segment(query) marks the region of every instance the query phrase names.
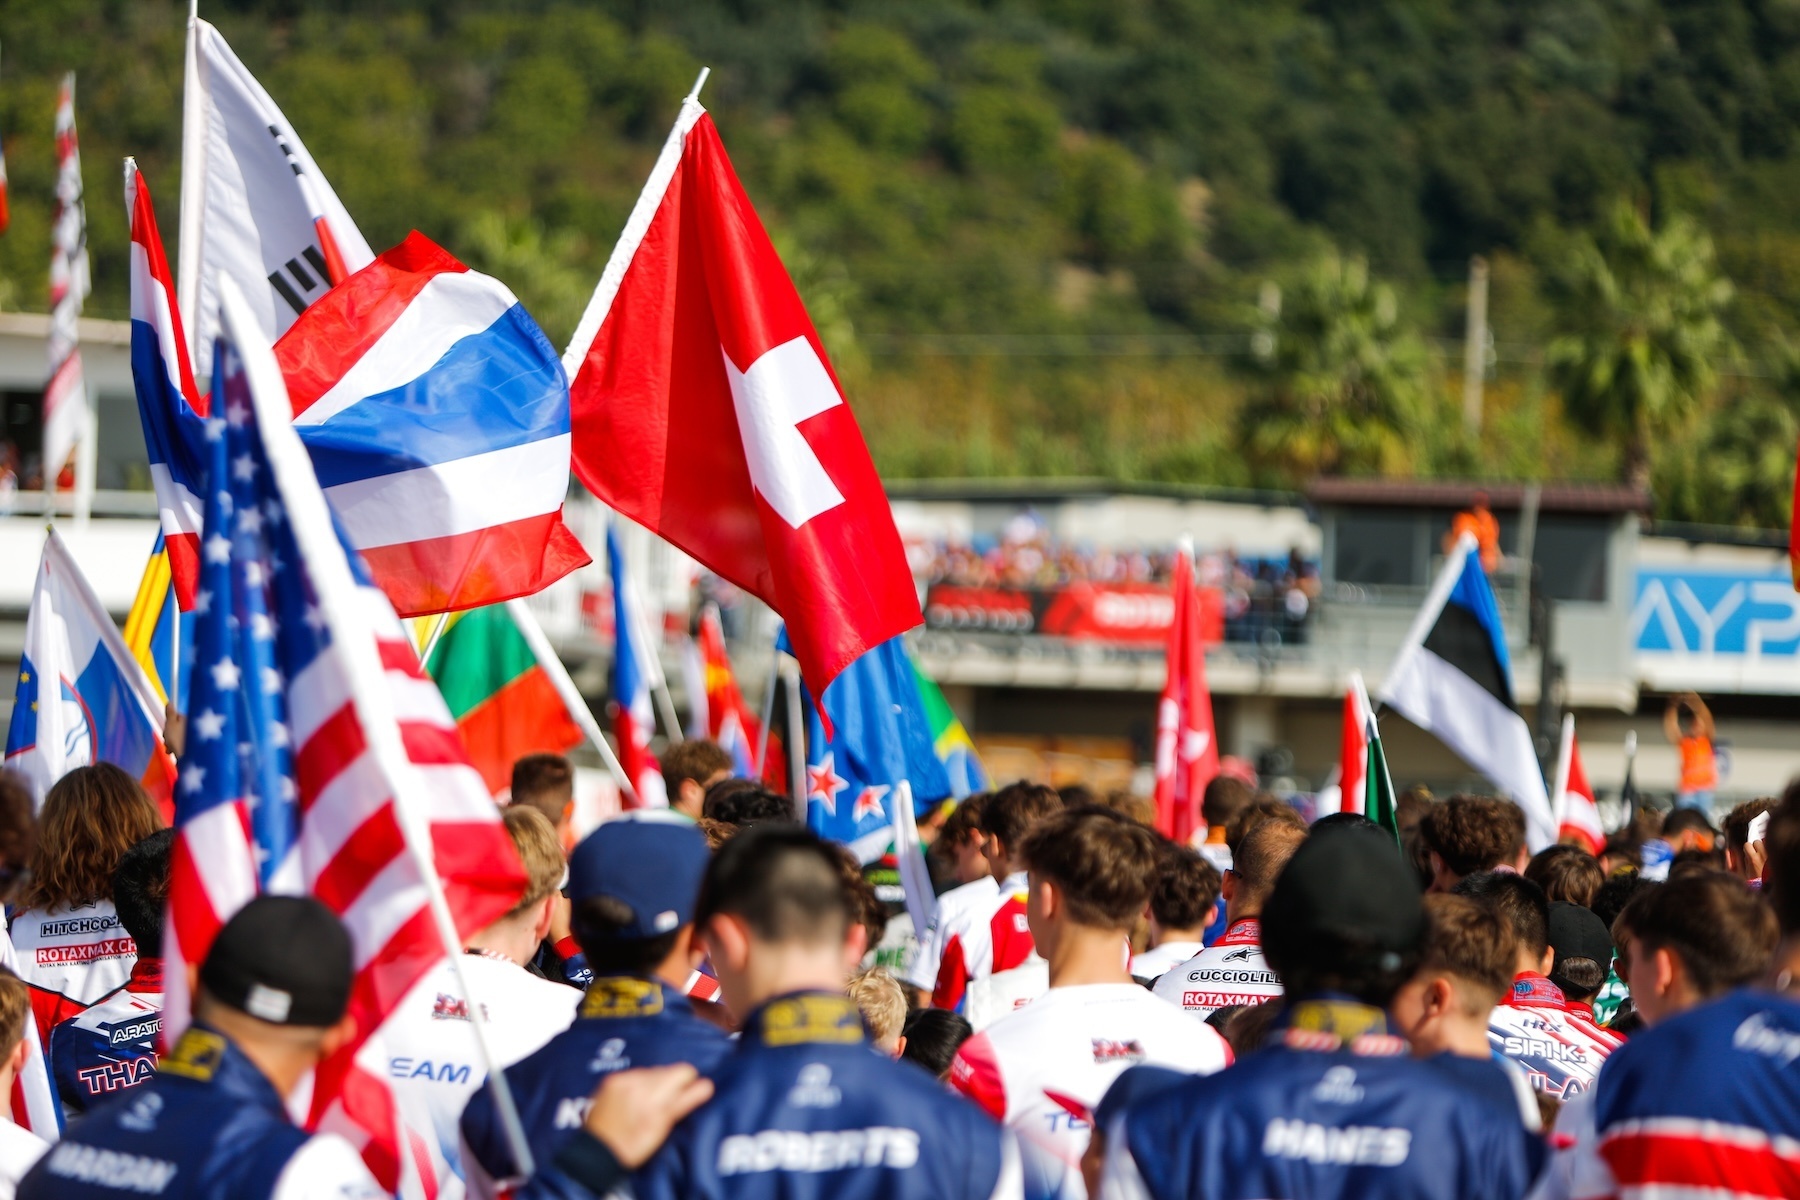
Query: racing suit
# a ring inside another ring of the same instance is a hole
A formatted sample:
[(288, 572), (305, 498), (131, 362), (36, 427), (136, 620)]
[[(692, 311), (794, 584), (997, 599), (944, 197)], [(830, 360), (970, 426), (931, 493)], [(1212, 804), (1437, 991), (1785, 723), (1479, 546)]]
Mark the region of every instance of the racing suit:
[(971, 905), (957, 925), (943, 927), (944, 948), (938, 967), (932, 1002), (937, 1008), (960, 1009), (968, 982), (1019, 966), (1031, 955), (1035, 947), (1026, 919), (1027, 874), (1022, 871), (1008, 876), (986, 903)]
[(1632, 1037), (1606, 1060), (1592, 1089), (1565, 1106), (1558, 1120), (1559, 1167), (1572, 1200), (1635, 1195), (1800, 1197), (1800, 1068), (1800, 1002), (1748, 988), (1670, 1018)]
[(1160, 1002), (1135, 983), (1055, 987), (963, 1043), (949, 1071), (949, 1083), (1006, 1125), (1019, 1139), (1027, 1194), (1079, 1200), (1086, 1193), (1078, 1165), (1090, 1138), (1092, 1112), (1116, 1077), (1129, 1067), (1146, 1063), (1194, 1073), (1218, 1072), (1232, 1061), (1231, 1050), (1216, 1030)]
[(1239, 1005), (1258, 1005), (1282, 996), (1280, 979), (1265, 961), (1260, 944), (1260, 918), (1250, 917), (1231, 922), (1222, 938), (1184, 963), (1169, 969), (1159, 977), (1153, 989), (1155, 995), (1203, 1019), (1219, 1009)]
[(23, 980), (33, 988), (32, 1002), (42, 1038), (47, 1042), (53, 1027), (125, 984), (137, 954), (135, 944), (123, 928), (110, 899), (79, 906), (58, 905), (48, 910), (34, 909), (14, 914), (9, 931)]
[(121, 1102), (104, 1105), (74, 1126), (39, 1162), (19, 1187), (18, 1200), (121, 1200), (152, 1195), (181, 1200), (368, 1200), (385, 1195), (368, 1173), (356, 1151), (340, 1137), (310, 1134), (293, 1124), (275, 1087), (234, 1045), (218, 1033), (197, 1024), (188, 1028), (164, 1059), (155, 1077)]
[[(695, 1015), (683, 993), (659, 981), (630, 977), (599, 977), (581, 997), (575, 1020), (538, 1050), (505, 1070), (531, 1151), (540, 1170), (552, 1161), (562, 1143), (581, 1127), (594, 1092), (606, 1074), (629, 1068), (691, 1063), (704, 1074), (712, 1074), (731, 1051), (731, 1041), (720, 1029)], [(480, 1197), (500, 1195), (503, 1182), (518, 1175), (489, 1090), (484, 1087), (471, 1096), (460, 1120), (463, 1164), (469, 1195)]]
[(878, 1054), (868, 1043), (855, 1003), (840, 993), (804, 992), (775, 998), (748, 1016), (738, 1050), (717, 1070), (715, 1097), (678, 1126), (669, 1140), (632, 1181), (637, 1200), (772, 1200), (791, 1197), (795, 1200), (967, 1200), (1020, 1194), (1017, 1154), (1011, 1138), (975, 1107), (947, 1093), (928, 1073)]
[(902, 983), (923, 992), (930, 992), (934, 989), (947, 935), (952, 930), (960, 931), (969, 919), (972, 910), (987, 908), (998, 894), (999, 885), (990, 875), (953, 888), (937, 897), (932, 917), (922, 938), (915, 947), (899, 977)]
[(1527, 972), (1516, 977), (1509, 993), (1490, 1014), (1488, 1038), (1494, 1054), (1518, 1063), (1533, 1088), (1563, 1102), (1591, 1087), (1603, 1061), (1624, 1041), (1620, 1036), (1600, 1028), (1583, 1008), (1570, 1006), (1561, 990), (1542, 975)]
[(54, 1070), (57, 1090), (67, 1113), (83, 1113), (146, 1082), (156, 1071), (155, 1045), (161, 1030), (163, 997), (162, 962), (160, 958), (138, 958), (124, 986), (53, 1029), (50, 1042), (50, 1061)]
[(1130, 974), (1137, 979), (1153, 982), (1175, 967), (1182, 964), (1202, 952), (1204, 945), (1199, 942), (1177, 941), (1163, 943), (1131, 958), (1129, 969)]
[(1294, 1004), (1284, 1013), (1267, 1047), (1218, 1075), (1188, 1081), (1131, 1104), (1108, 1126), (1102, 1192), (1105, 1200), (1178, 1200), (1205, 1195), (1210, 1200), (1267, 1200), (1273, 1198), (1407, 1197), (1411, 1200), (1514, 1200), (1527, 1195), (1544, 1170), (1547, 1146), (1522, 1124), (1516, 1095), (1497, 1063), (1442, 1054), (1426, 1060), (1411, 1059), (1404, 1040), (1388, 1033), (1383, 1012), (1347, 999), (1321, 997)]

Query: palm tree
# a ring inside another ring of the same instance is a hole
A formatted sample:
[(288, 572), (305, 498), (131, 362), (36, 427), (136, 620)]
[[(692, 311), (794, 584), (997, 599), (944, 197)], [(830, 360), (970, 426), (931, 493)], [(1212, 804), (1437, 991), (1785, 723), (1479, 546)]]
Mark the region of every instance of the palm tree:
[(1269, 286), (1256, 316), (1252, 365), (1267, 381), (1247, 402), (1240, 416), (1244, 445), (1251, 457), (1268, 464), (1296, 482), (1321, 474), (1391, 472), (1404, 468), (1421, 422), (1426, 357), (1421, 339), (1401, 326), (1394, 289), (1372, 279), (1365, 259), (1330, 253), (1311, 263), (1284, 300)]
[(1547, 372), (1570, 417), (1587, 431), (1617, 439), (1624, 444), (1623, 473), (1627, 482), (1645, 488), (1650, 483), (1652, 445), (1678, 430), (1697, 411), (1716, 380), (1716, 365), (1733, 347), (1719, 316), (1732, 297), (1732, 284), (1718, 273), (1711, 239), (1690, 219), (1677, 215), (1655, 230), (1628, 201), (1613, 206), (1597, 234), (1574, 237), (1549, 274), (1547, 289), (1563, 332), (1552, 341), (1546, 357)]

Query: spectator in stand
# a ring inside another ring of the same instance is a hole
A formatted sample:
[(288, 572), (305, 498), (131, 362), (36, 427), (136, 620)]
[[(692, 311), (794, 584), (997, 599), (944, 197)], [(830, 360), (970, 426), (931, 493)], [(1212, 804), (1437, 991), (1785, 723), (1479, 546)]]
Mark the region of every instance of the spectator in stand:
[(1591, 1087), (1602, 1062), (1622, 1039), (1598, 1027), (1583, 1006), (1571, 1006), (1563, 992), (1546, 977), (1555, 961), (1549, 938), (1549, 906), (1540, 887), (1516, 873), (1491, 871), (1471, 875), (1458, 884), (1456, 894), (1467, 896), (1488, 908), (1511, 931), (1514, 954), (1512, 986), (1490, 1017), (1488, 1036), (1493, 1053), (1519, 1064), (1534, 1090), (1560, 1102)]
[(1501, 1071), (1490, 1063), (1443, 1053), (1422, 1061), (1411, 1057), (1383, 1011), (1417, 970), (1425, 927), (1419, 891), (1385, 834), (1351, 826), (1322, 830), (1303, 845), (1283, 872), (1264, 911), (1267, 956), (1290, 988), (1268, 1046), (1215, 1077), (1186, 1080), (1127, 1106), (1108, 1126), (1101, 1195), (1109, 1200), (1184, 1200), (1197, 1196), (1286, 1197), (1400, 1196), (1465, 1200), (1517, 1200), (1534, 1188), (1546, 1154), (1542, 1140), (1521, 1122), (1519, 1099)]
[(1475, 538), (1478, 556), (1484, 570), (1491, 576), (1501, 565), (1500, 534), (1499, 522), (1489, 508), (1487, 493), (1478, 491), (1473, 496), (1469, 508), (1459, 512), (1454, 516), (1441, 544), (1447, 555), (1465, 532)]
[(708, 791), (703, 806), (704, 817), (745, 829), (763, 822), (797, 822), (792, 801), (787, 797), (774, 792), (755, 781), (729, 777), (713, 785)]
[(901, 982), (912, 990), (916, 1003), (928, 1004), (935, 985), (947, 930), (962, 928), (971, 910), (989, 908), (1000, 890), (985, 849), (987, 837), (982, 825), (982, 815), (991, 798), (985, 793), (970, 796), (961, 802), (946, 819), (933, 852), (939, 859), (948, 859), (956, 886), (938, 896), (931, 920), (901, 974)]
[(1032, 937), (1049, 967), (1049, 988), (1042, 996), (977, 1033), (962, 1046), (949, 1074), (952, 1085), (1020, 1136), (1028, 1193), (1083, 1197), (1079, 1164), (1088, 1139), (1092, 1111), (1121, 1070), (1145, 1062), (1198, 1074), (1220, 1070), (1230, 1062), (1230, 1050), (1218, 1032), (1159, 1003), (1131, 980), (1120, 958), (1120, 943), (1147, 901), (1156, 862), (1156, 835), (1117, 813), (1094, 805), (1056, 813), (1034, 829), (1020, 850), (1028, 869), (1028, 916)]
[(1721, 826), (1723, 837), (1726, 869), (1751, 883), (1753, 887), (1760, 886), (1763, 866), (1766, 856), (1765, 846), (1750, 851), (1747, 847), (1750, 824), (1759, 816), (1774, 810), (1779, 802), (1773, 798), (1765, 797), (1737, 804), (1725, 817)]
[(713, 785), (731, 777), (733, 766), (731, 755), (711, 739), (691, 738), (669, 745), (658, 763), (667, 788), (670, 809), (694, 820), (701, 816), (706, 793)]
[(130, 936), (138, 952), (129, 977), (122, 986), (56, 1026), (49, 1041), (49, 1057), (65, 1114), (82, 1114), (141, 1085), (154, 1075), (163, 1003), (162, 942), (169, 887), (174, 831), (161, 829), (127, 850), (114, 871), (110, 893), (123, 930)]
[(940, 1008), (959, 1009), (970, 981), (1021, 966), (1034, 952), (1026, 914), (1026, 868), (1019, 849), (1036, 826), (1063, 809), (1061, 799), (1053, 789), (1021, 780), (998, 791), (985, 808), (982, 819), (987, 836), (985, 850), (998, 885), (994, 896), (985, 904), (969, 906), (955, 925), (942, 921), (940, 933), (944, 946), (934, 985), (933, 1004)]
[(1250, 805), (1255, 796), (1254, 788), (1239, 778), (1219, 773), (1206, 785), (1202, 800), (1202, 817), (1206, 824), (1206, 835), (1200, 851), (1217, 871), (1224, 872), (1232, 866), (1232, 853), (1226, 844), (1229, 827)]
[(1238, 1005), (1259, 1005), (1282, 996), (1282, 982), (1263, 954), (1261, 913), (1279, 877), (1308, 835), (1306, 828), (1280, 820), (1269, 820), (1254, 828), (1237, 847), (1235, 867), (1225, 873), (1221, 884), (1228, 924), (1224, 936), (1192, 958), (1162, 974), (1153, 989), (1157, 997), (1204, 1019), (1217, 1009)]
[[(1639, 892), (1618, 919), (1632, 930), (1625, 973), (1645, 1026), (1608, 1059), (1594, 1088), (1568, 1105), (1559, 1124), (1559, 1141), (1570, 1147), (1558, 1157), (1565, 1194), (1577, 1200), (1622, 1196), (1783, 1196), (1795, 1194), (1796, 1171), (1791, 1145), (1800, 1135), (1800, 1072), (1795, 1069), (1795, 1048), (1800, 1046), (1800, 1005), (1793, 997), (1744, 987), (1764, 975), (1782, 933), (1793, 936), (1800, 914), (1777, 888), (1772, 906), (1725, 871), (1691, 874)], [(1773, 860), (1784, 853), (1789, 879), (1800, 878), (1800, 836), (1780, 839), (1771, 829), (1771, 878), (1783, 873)]]
[(572, 766), (564, 755), (549, 753), (537, 753), (522, 757), (514, 763), (508, 804), (535, 808), (549, 821), (565, 854), (573, 847), (574, 774)]
[(1524, 817), (1516, 805), (1496, 798), (1459, 794), (1426, 812), (1418, 827), (1433, 871), (1430, 893), (1451, 892), (1462, 879), (1478, 872), (1500, 869), (1519, 870), (1526, 865)]
[(31, 864), (31, 878), (12, 919), (10, 937), (17, 951), (21, 978), (44, 994), (33, 1002), (40, 1033), (46, 1045), (53, 1026), (127, 983), (137, 950), (122, 928), (110, 895), (113, 874), (126, 851), (164, 825), (159, 811), (135, 779), (115, 765), (102, 763), (71, 770), (51, 787), (43, 802)]
[(1675, 807), (1696, 809), (1710, 815), (1718, 782), (1718, 771), (1714, 739), (1716, 732), (1712, 715), (1697, 693), (1689, 692), (1670, 698), (1664, 710), (1664, 730), (1666, 738), (1678, 750), (1679, 772), (1675, 801)]
[(908, 1010), (901, 984), (884, 968), (875, 967), (863, 970), (852, 976), (847, 985), (846, 991), (858, 1008), (874, 1049), (897, 1060), (903, 1056), (906, 1041), (904, 1031)]
[[(0, 1097), (12, 1097), (15, 1080), (23, 1069), (28, 1056), (27, 1029), (31, 1017), (30, 990), (9, 968), (0, 965)], [(49, 1148), (49, 1142), (12, 1121), (11, 1104), (0, 1104), (0, 1200), (13, 1200), (17, 1184)]]
[(695, 917), (730, 1008), (744, 1016), (744, 1034), (715, 1074), (715, 1098), (684, 1121), (631, 1182), (637, 1200), (833, 1195), (879, 1200), (1019, 1194), (1017, 1154), (1002, 1131), (927, 1075), (872, 1053), (857, 1008), (843, 990), (850, 969), (866, 949), (854, 928), (834, 855), (813, 833), (798, 825), (770, 823), (742, 833), (725, 845), (707, 871)]
[[(571, 1024), (581, 995), (575, 988), (534, 975), (528, 968), (548, 930), (567, 868), (555, 829), (536, 807), (512, 805), (502, 810), (503, 823), (526, 873), (526, 890), (508, 913), (468, 938), (458, 963), (441, 962), (414, 985), (382, 1029), (387, 1075), (402, 1119), (425, 1139), (437, 1190), (455, 1189), (468, 1174), (457, 1139), (457, 1121), (470, 1097), (486, 1082), (485, 1065), (470, 1021), (469, 994), (482, 1005), (488, 1045), (498, 1065), (505, 1068), (534, 1052)], [(460, 1064), (468, 1070), (446, 1070), (443, 1064)]]
[(973, 1034), (969, 1022), (959, 1014), (931, 1007), (911, 1009), (903, 1028), (903, 1059), (917, 1064), (941, 1080), (946, 1080), (957, 1050)]
[(1202, 935), (1213, 919), (1221, 891), (1221, 878), (1210, 862), (1193, 850), (1159, 836), (1156, 871), (1148, 902), (1149, 949), (1131, 959), (1130, 975), (1149, 985), (1170, 969), (1188, 961), (1203, 950)]
[(1525, 877), (1541, 887), (1550, 902), (1565, 901), (1585, 908), (1590, 907), (1604, 880), (1599, 861), (1581, 847), (1565, 844), (1558, 844), (1546, 848), (1531, 859), (1523, 873)]
[[(577, 846), (567, 866), (573, 934), (592, 977), (572, 1024), (515, 1065), (505, 1068), (529, 1146), (541, 1171), (568, 1143), (597, 1083), (619, 1068), (689, 1063), (710, 1075), (730, 1051), (727, 1036), (698, 1016), (683, 989), (700, 958), (693, 922), (700, 882), (710, 858), (703, 835), (683, 821), (619, 820), (603, 824)], [(502, 1194), (500, 1182), (517, 1174), (489, 1088), (473, 1094), (461, 1116), (462, 1156), (472, 1197)]]

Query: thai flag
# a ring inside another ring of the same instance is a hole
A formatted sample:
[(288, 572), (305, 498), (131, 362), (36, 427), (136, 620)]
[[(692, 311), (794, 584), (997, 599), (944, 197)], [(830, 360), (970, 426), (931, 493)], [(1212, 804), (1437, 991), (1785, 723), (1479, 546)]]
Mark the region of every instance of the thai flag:
[(417, 232), (307, 308), (276, 346), (300, 434), (328, 500), (377, 581), (403, 617), (461, 609), (532, 594), (590, 560), (561, 517), (570, 468), (570, 391), (558, 356), (516, 298), (498, 281), (472, 271)]
[(175, 297), (175, 288), (158, 229), (150, 190), (132, 158), (125, 159), (125, 198), (130, 220), (131, 355), (133, 379), (159, 513), (178, 604), (184, 611), (193, 608), (196, 587), (205, 437), (203, 420), (208, 410), (197, 392)]
[(1557, 829), (1530, 728), (1515, 706), (1508, 650), (1497, 601), (1478, 557), (1474, 535), (1465, 534), (1450, 552), (1385, 679), (1382, 698), (1385, 705), (1432, 734), (1511, 796), (1525, 814), (1528, 846), (1534, 853), (1556, 841)]
[(652, 657), (655, 652), (646, 637), (642, 615), (631, 587), (616, 527), (607, 526), (607, 550), (613, 588), (615, 644), (611, 684), (614, 712), (614, 726), (620, 760), (641, 807), (667, 806), (666, 786), (648, 746), (655, 722), (651, 693)]
[[(292, 428), (280, 371), (251, 311), (226, 281), (212, 398), (223, 419), (212, 423), (187, 749), (181, 765), (165, 956), (171, 959), (164, 1032), (171, 1039), (189, 1019), (184, 964), (201, 962), (223, 922), (260, 890), (309, 893), (336, 910), (353, 938), (357, 971), (350, 1006), (354, 1039), (318, 1066), (311, 1093), (312, 1123), (350, 1138), (383, 1185), (420, 1195), (429, 1165), (413, 1160), (387, 1082), (383, 1022), (421, 977), (460, 949), (461, 939), (507, 912), (523, 891), (523, 871), (479, 773), (470, 765), (442, 696), (422, 670), (401, 623), (334, 521), (305, 450)], [(447, 936), (432, 915), (434, 876), (441, 879), (455, 937)]]
[(71, 769), (101, 761), (113, 763), (139, 779), (153, 799), (168, 805), (175, 767), (161, 740), (162, 706), (120, 632), (76, 564), (59, 534), (53, 528), (48, 535), (27, 619), (24, 644), (5, 752), (5, 765), (25, 777), (39, 805), (50, 786)]

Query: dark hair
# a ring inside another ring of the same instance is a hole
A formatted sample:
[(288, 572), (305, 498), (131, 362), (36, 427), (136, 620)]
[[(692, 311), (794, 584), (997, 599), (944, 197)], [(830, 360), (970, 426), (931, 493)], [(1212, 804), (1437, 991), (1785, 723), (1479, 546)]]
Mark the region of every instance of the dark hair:
[(1255, 794), (1254, 787), (1238, 778), (1221, 774), (1215, 776), (1206, 786), (1203, 794), (1201, 810), (1203, 818), (1208, 826), (1225, 826), (1250, 803)]
[(665, 750), (658, 763), (670, 796), (677, 794), (681, 782), (690, 780), (704, 787), (708, 780), (722, 771), (729, 773), (734, 765), (730, 754), (716, 742), (706, 738), (689, 738), (671, 745)]
[(1636, 869), (1618, 871), (1606, 878), (1596, 893), (1590, 908), (1610, 930), (1619, 915), (1638, 891), (1656, 884), (1642, 878)]
[(1466, 896), (1491, 909), (1511, 931), (1517, 947), (1539, 959), (1549, 947), (1548, 922), (1548, 902), (1542, 887), (1514, 872), (1484, 871), (1467, 876), (1452, 889), (1453, 894)]
[(1196, 851), (1166, 838), (1158, 838), (1156, 871), (1148, 902), (1152, 916), (1164, 929), (1191, 929), (1206, 923), (1219, 898), (1222, 882), (1218, 870)]
[(1307, 827), (1304, 818), (1289, 804), (1271, 795), (1258, 794), (1227, 823), (1225, 838), (1227, 846), (1234, 856), (1249, 833), (1267, 821), (1280, 821), (1304, 832)]
[(1088, 784), (1077, 782), (1055, 789), (1065, 808), (1101, 804), (1101, 798)]
[(1747, 845), (1749, 825), (1755, 818), (1765, 812), (1772, 812), (1780, 802), (1772, 797), (1763, 797), (1738, 804), (1726, 815), (1721, 824), (1721, 828), (1726, 845), (1735, 851), (1740, 851)]
[(1309, 835), (1305, 827), (1276, 820), (1264, 822), (1253, 829), (1242, 839), (1236, 850), (1231, 870), (1237, 881), (1238, 897), (1235, 903), (1241, 911), (1246, 903), (1259, 904), (1268, 897), (1281, 873)]
[(112, 875), (112, 897), (121, 925), (134, 941), (139, 958), (160, 958), (162, 954), (163, 928), (169, 888), (174, 830), (163, 829), (149, 835), (131, 846), (120, 859)]
[(959, 846), (972, 836), (977, 838), (984, 837), (983, 814), (990, 798), (987, 793), (978, 793), (969, 796), (958, 803), (945, 819), (939, 833), (937, 842), (947, 848)]
[(1492, 908), (1466, 896), (1438, 894), (1424, 897), (1426, 932), (1420, 970), (1446, 972), (1483, 990), (1488, 1008), (1500, 1001), (1509, 990), (1514, 974), (1514, 938), (1511, 930)]
[(103, 899), (110, 893), (113, 872), (127, 849), (165, 825), (160, 812), (135, 778), (114, 764), (102, 762), (69, 770), (49, 788), (38, 816), (38, 830), (31, 863), (32, 877), (18, 908), (48, 910), (59, 904), (80, 905)]
[(771, 943), (841, 941), (856, 914), (843, 884), (841, 860), (835, 848), (798, 823), (769, 821), (745, 830), (730, 840), (714, 855), (703, 881), (696, 906), (695, 925), (703, 928), (715, 915), (728, 914), (741, 918), (756, 938)]
[(512, 770), (509, 803), (526, 805), (538, 810), (555, 826), (559, 826), (565, 817), (565, 810), (573, 796), (573, 770), (567, 758), (555, 753), (534, 753), (522, 757), (515, 762)]
[(617, 931), (635, 925), (636, 915), (629, 904), (610, 896), (596, 894), (571, 906), (571, 933), (595, 977), (620, 975), (646, 977), (652, 975), (674, 949), (681, 933), (680, 928), (652, 937), (620, 938)]
[(1660, 833), (1665, 840), (1686, 832), (1704, 832), (1710, 834), (1716, 833), (1707, 815), (1699, 809), (1691, 808), (1675, 808), (1664, 817)]
[(22, 776), (13, 771), (0, 769), (0, 906), (8, 899), (16, 881), (21, 878), (31, 860), (36, 838), (36, 823), (31, 793)]
[(796, 823), (793, 804), (788, 797), (776, 793), (753, 780), (732, 778), (721, 781), (708, 791), (702, 807), (702, 816), (744, 828), (761, 823), (774, 822)]
[(1524, 815), (1516, 805), (1492, 797), (1458, 794), (1427, 811), (1421, 819), (1419, 829), (1427, 848), (1438, 855), (1451, 873), (1460, 877), (1490, 869), (1511, 859), (1524, 844)]
[(969, 1021), (959, 1014), (943, 1009), (929, 1007), (911, 1010), (908, 1014), (902, 1032), (906, 1042), (901, 1058), (916, 1063), (940, 1079), (947, 1073), (959, 1047), (973, 1035)]
[(1020, 780), (999, 790), (988, 803), (983, 814), (983, 830), (1004, 846), (1008, 854), (1016, 854), (1034, 826), (1048, 817), (1062, 810), (1064, 806), (1060, 795), (1049, 787)]
[(1370, 937), (1341, 934), (1326, 934), (1312, 938), (1301, 953), (1286, 955), (1276, 942), (1264, 941), (1265, 958), (1281, 979), (1286, 997), (1303, 997), (1328, 992), (1343, 993), (1373, 1007), (1386, 1008), (1400, 988), (1417, 973), (1422, 949), (1418, 943), (1399, 954)]
[(874, 885), (864, 873), (863, 866), (847, 846), (834, 843), (833, 847), (839, 861), (841, 879), (850, 904), (853, 923), (860, 924), (867, 930), (868, 945), (872, 950), (881, 940), (888, 921), (888, 909), (879, 897)]
[(1096, 805), (1086, 805), (1051, 815), (1033, 828), (1018, 851), (1033, 875), (1054, 882), (1062, 889), (1071, 920), (1085, 926), (1128, 930), (1145, 909), (1157, 867), (1156, 835), (1121, 812)]
[(1709, 998), (1756, 979), (1765, 971), (1780, 935), (1773, 911), (1737, 877), (1721, 871), (1694, 872), (1641, 893), (1629, 903), (1620, 918), (1636, 941), (1648, 951), (1667, 949), (1679, 957), (1700, 995)]
[(1606, 982), (1609, 967), (1604, 967), (1596, 960), (1586, 957), (1568, 957), (1555, 960), (1549, 979), (1563, 990), (1567, 999), (1579, 1002), (1590, 1000)]
[(1773, 813), (1765, 838), (1766, 858), (1764, 890), (1785, 934), (1800, 934), (1800, 779), (1786, 788), (1780, 803)]
[(1524, 871), (1524, 877), (1539, 885), (1549, 901), (1565, 901), (1589, 908), (1605, 877), (1598, 860), (1584, 849), (1572, 845), (1560, 844), (1548, 847), (1533, 857)]

